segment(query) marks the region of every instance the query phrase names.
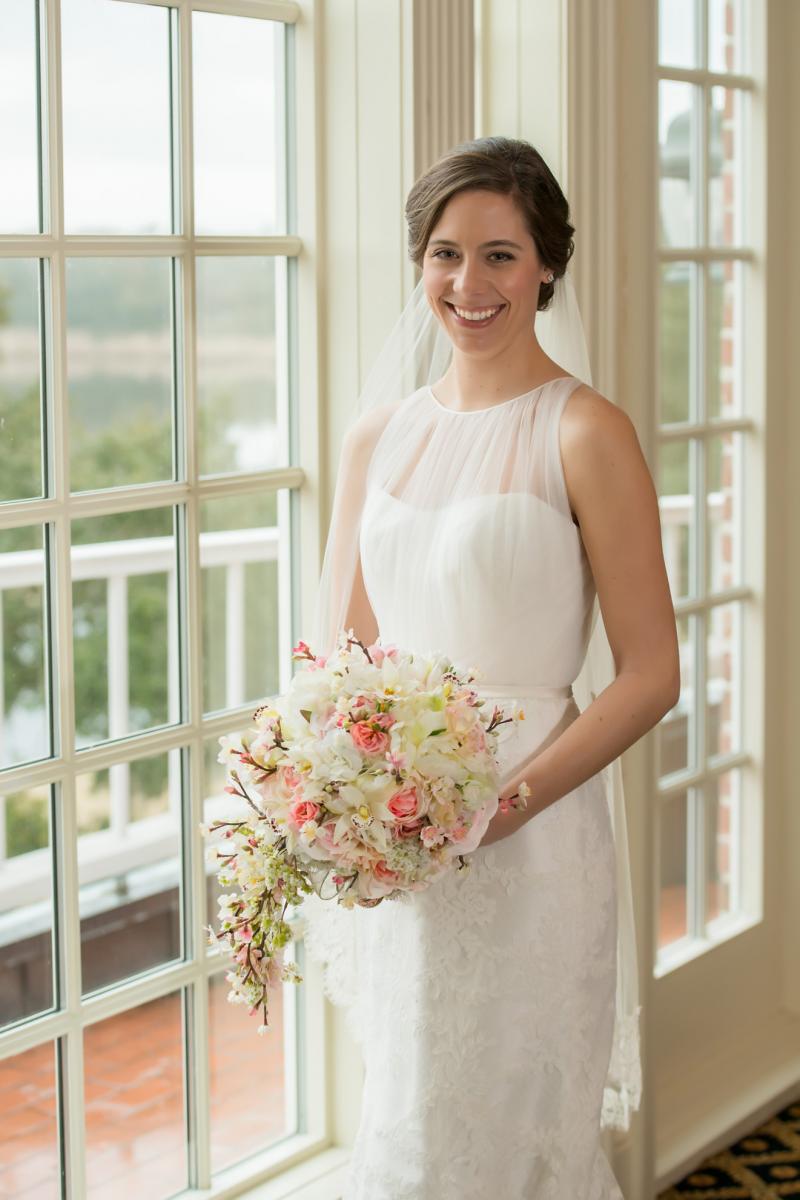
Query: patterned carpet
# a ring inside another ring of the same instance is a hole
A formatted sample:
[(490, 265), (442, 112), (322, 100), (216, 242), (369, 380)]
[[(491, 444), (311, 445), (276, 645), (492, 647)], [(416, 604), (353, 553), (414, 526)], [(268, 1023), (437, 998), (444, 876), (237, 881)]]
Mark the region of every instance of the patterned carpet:
[(786, 1106), (758, 1128), (724, 1150), (710, 1157), (681, 1181), (660, 1195), (658, 1200), (794, 1200), (800, 1200), (800, 1099)]

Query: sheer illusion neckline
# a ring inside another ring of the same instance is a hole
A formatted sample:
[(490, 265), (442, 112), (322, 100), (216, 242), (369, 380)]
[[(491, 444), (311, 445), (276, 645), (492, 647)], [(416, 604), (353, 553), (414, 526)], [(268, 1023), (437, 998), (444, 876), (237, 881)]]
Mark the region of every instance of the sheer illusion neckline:
[(501, 402), (475, 409), (458, 410), (445, 405), (436, 397), (430, 385), (426, 386), (427, 393), (437, 407), (443, 411), (458, 416), (472, 416), (500, 409), (532, 395), (541, 390), (549, 384), (564, 380), (570, 380), (578, 377), (569, 374), (555, 377), (519, 395)]

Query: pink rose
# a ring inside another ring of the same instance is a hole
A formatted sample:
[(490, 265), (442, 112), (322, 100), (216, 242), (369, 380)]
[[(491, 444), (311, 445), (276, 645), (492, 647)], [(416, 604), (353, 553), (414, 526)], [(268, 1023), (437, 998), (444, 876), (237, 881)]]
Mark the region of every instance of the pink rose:
[(395, 881), (398, 877), (398, 873), (388, 868), (385, 860), (381, 860), (375, 864), (373, 872), (374, 876), (377, 881), (386, 883)]
[(419, 807), (419, 797), (415, 787), (410, 787), (395, 793), (388, 802), (388, 808), (399, 821), (403, 821), (407, 818), (416, 818)]
[(395, 827), (395, 834), (400, 839), (409, 839), (416, 836), (424, 826), (424, 818), (420, 818), (410, 823), (404, 824), (397, 824)]
[(298, 800), (289, 806), (289, 814), (292, 821), (300, 828), (307, 821), (315, 821), (320, 811), (320, 807), (312, 801), (308, 800)]
[(358, 721), (351, 727), (350, 732), (353, 741), (358, 748), (367, 753), (375, 754), (384, 752), (390, 743), (389, 735), (381, 729), (372, 729), (372, 723), (365, 721)]

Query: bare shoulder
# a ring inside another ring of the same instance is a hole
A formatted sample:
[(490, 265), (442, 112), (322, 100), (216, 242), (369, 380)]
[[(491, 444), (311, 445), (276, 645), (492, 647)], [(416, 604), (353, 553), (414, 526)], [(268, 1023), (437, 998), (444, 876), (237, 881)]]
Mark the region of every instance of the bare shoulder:
[(582, 383), (570, 393), (562, 411), (559, 430), (559, 442), (566, 486), (572, 510), (580, 524), (590, 507), (596, 504), (602, 494), (608, 495), (614, 482), (631, 497), (654, 491), (652, 481), (634, 423), (625, 411), (592, 387)]

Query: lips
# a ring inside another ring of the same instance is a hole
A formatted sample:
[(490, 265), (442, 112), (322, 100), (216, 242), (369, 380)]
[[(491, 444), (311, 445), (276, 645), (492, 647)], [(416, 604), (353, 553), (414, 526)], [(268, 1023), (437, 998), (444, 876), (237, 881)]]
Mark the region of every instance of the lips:
[[(501, 315), (507, 305), (501, 304), (493, 315), (483, 320), (478, 321), (460, 317), (456, 311), (454, 305), (450, 302), (444, 301), (450, 310), (453, 319), (461, 328), (470, 328), (481, 329), (485, 328)], [(486, 305), (487, 308), (495, 306)]]

